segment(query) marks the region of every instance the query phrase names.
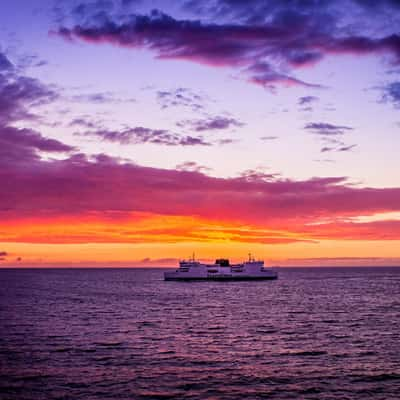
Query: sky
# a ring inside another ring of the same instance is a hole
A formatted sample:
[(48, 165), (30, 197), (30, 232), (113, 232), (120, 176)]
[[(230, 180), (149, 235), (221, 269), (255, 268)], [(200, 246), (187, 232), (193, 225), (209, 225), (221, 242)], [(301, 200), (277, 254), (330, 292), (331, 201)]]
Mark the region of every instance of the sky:
[(249, 252), (273, 265), (305, 266), (332, 265), (400, 265), (400, 2), (396, 0), (262, 0), (158, 0), (16, 0), (2, 5), (0, 36), (0, 266), (171, 266), (194, 253), (202, 261), (224, 256), (236, 261), (247, 258)]

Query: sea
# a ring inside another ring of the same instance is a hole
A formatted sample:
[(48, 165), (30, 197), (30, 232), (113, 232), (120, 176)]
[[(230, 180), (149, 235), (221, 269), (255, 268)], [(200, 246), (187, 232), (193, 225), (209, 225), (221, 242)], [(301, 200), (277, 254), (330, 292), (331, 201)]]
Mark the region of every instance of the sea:
[(330, 399), (384, 400), (400, 399), (400, 268), (314, 268), (280, 268), (277, 281), (229, 282), (164, 282), (162, 269), (0, 269), (0, 399), (14, 400), (85, 399)]

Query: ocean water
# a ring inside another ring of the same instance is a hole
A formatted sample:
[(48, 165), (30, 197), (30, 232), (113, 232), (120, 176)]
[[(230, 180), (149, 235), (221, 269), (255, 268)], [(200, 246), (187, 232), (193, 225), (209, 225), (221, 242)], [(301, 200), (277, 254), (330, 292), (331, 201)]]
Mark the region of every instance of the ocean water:
[(163, 269), (86, 269), (0, 270), (0, 399), (244, 399), (400, 399), (400, 268), (309, 268), (305, 269), (280, 269), (280, 280), (251, 282), (163, 282)]

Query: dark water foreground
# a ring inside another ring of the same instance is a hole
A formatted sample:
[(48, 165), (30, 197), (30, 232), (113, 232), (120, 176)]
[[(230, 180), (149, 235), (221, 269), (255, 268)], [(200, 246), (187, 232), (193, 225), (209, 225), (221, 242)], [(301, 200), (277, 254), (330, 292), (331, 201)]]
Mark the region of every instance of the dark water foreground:
[(321, 269), (281, 269), (279, 281), (255, 282), (165, 282), (161, 280), (163, 270), (105, 270), (0, 270), (0, 399), (219, 399), (400, 399), (400, 268), (377, 268)]

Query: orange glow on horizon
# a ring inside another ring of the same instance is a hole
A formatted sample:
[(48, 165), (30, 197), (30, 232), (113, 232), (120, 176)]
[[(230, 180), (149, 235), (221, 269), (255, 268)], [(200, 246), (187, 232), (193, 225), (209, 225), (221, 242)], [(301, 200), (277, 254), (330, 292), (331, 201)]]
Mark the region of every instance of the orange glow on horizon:
[[(249, 251), (262, 258), (269, 264), (284, 265), (400, 265), (400, 261), (398, 257), (399, 239), (387, 240), (368, 240), (374, 225), (332, 223), (304, 226), (288, 225), (286, 230), (278, 225), (266, 228), (227, 220), (213, 220), (192, 216), (161, 215), (148, 213), (109, 214), (92, 213), (81, 217), (67, 216), (52, 218), (26, 218), (8, 222), (6, 231), (0, 231), (0, 250), (5, 250), (7, 254), (0, 263), (0, 267), (13, 266), (48, 266), (52, 265), (65, 266), (175, 266), (179, 258), (184, 258), (195, 252), (200, 259), (209, 260), (225, 256), (237, 262), (246, 258)], [(365, 238), (357, 239), (355, 232), (360, 229)]]

